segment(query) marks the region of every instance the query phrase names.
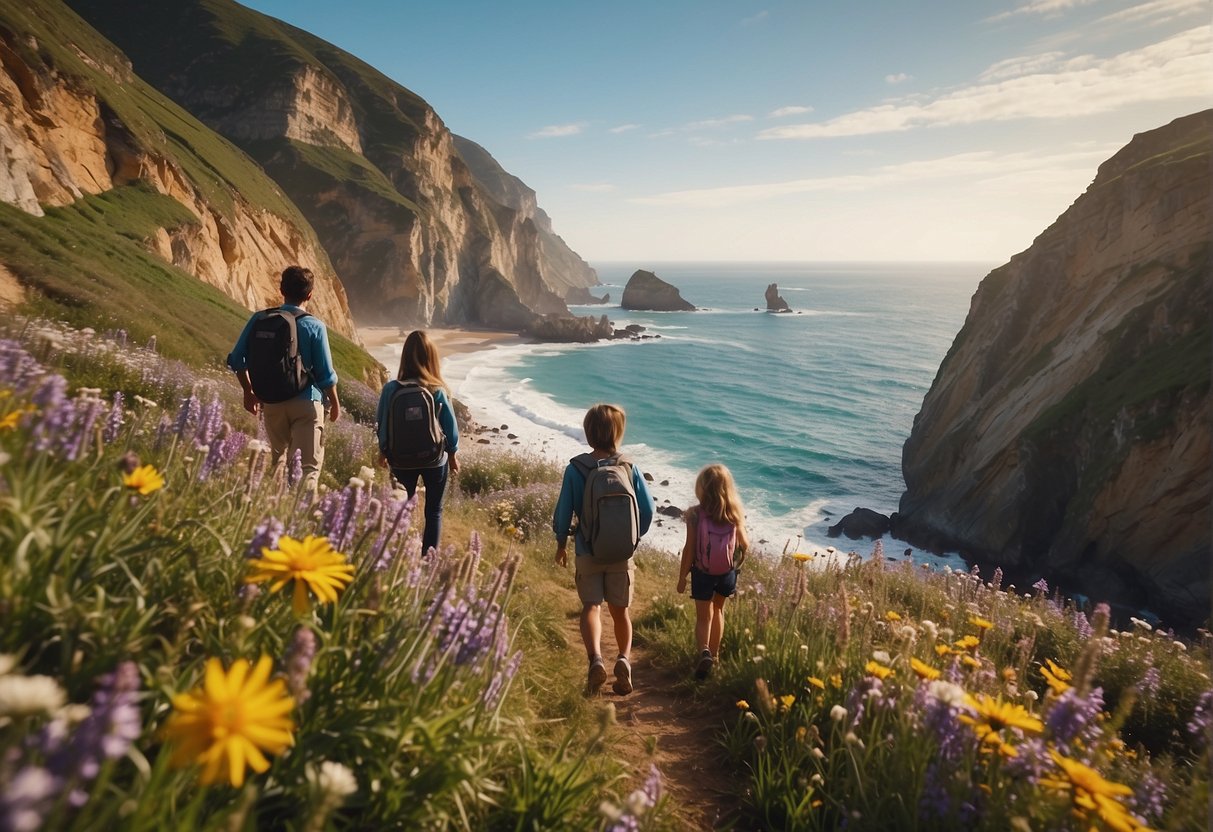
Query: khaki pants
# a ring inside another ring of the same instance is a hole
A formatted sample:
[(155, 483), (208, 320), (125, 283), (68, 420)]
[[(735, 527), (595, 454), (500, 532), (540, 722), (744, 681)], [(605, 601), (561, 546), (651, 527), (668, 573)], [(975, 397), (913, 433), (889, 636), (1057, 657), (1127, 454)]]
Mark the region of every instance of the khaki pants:
[(284, 453), (290, 452), (287, 458), (288, 465), (296, 448), (301, 454), (304, 487), (314, 491), (318, 487), (319, 473), (324, 459), (324, 408), (322, 402), (301, 398), (295, 398), (284, 402), (263, 404), (264, 425), (271, 449), (271, 461), (273, 466), (278, 466)]

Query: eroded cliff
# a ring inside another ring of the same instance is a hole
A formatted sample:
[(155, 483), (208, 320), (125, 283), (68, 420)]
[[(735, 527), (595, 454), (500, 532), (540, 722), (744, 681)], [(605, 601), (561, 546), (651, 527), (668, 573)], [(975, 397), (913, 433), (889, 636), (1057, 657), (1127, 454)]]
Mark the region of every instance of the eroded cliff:
[(1211, 159), (1213, 155), (1213, 111), (1206, 111), (1139, 135), (1100, 168), (1092, 185), (1031, 247), (988, 275), (975, 293), (968, 316), (922, 405), (902, 457), (906, 484), (895, 532), (920, 545), (955, 548), (1026, 575), (1049, 576), (1096, 598), (1150, 606), (1174, 621), (1200, 622), (1208, 618), (1210, 601), (1210, 388), (1211, 308)]
[[(48, 209), (133, 186), (171, 198), (189, 213), (153, 225), (140, 242), (174, 266), (215, 287), (250, 309), (278, 302), (277, 277), (285, 265), (298, 262), (314, 269), (319, 279), (312, 308), (337, 331), (353, 337), (354, 329), (343, 289), (308, 224), (255, 165), (216, 135), (202, 140), (210, 131), (145, 85), (133, 72), (128, 60), (60, 3), (49, 0), (34, 7), (11, 8), (2, 13), (0, 32), (0, 200), (38, 218)], [(4, 264), (27, 282), (36, 279), (17, 264)]]
[(568, 314), (562, 295), (566, 287), (586, 283), (588, 275), (554, 247), (553, 236), (534, 203), (525, 206), (501, 201), (479, 182), (457, 150), (453, 136), (427, 102), (364, 63), (315, 36), (225, 0), (191, 0), (167, 5), (156, 0), (70, 0), (72, 5), (131, 56), (135, 70), (255, 158), (302, 211), (319, 236), (345, 286), (354, 315), (360, 322), (400, 325), (469, 323), (521, 329), (538, 313)]

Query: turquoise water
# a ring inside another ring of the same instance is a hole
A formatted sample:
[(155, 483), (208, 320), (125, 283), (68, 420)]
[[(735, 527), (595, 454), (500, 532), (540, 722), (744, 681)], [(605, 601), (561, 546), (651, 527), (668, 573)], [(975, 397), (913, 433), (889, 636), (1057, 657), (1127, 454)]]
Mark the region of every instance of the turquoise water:
[[(777, 546), (796, 533), (824, 541), (826, 526), (859, 505), (887, 513), (895, 510), (903, 488), (900, 451), (939, 365), (964, 320), (972, 295), (989, 264), (659, 264), (651, 269), (703, 311), (674, 313), (623, 312), (617, 304), (635, 264), (594, 264), (613, 303), (607, 307), (575, 307), (577, 314), (608, 314), (618, 327), (635, 322), (660, 339), (582, 346), (527, 347), (503, 357), (494, 372), (515, 424), (523, 420), (580, 440), (580, 414), (597, 400), (619, 403), (628, 411), (626, 443), (643, 469), (668, 482), (663, 497), (677, 507), (690, 504), (693, 473), (709, 462), (723, 462), (733, 471), (754, 524)], [(764, 292), (768, 283), (776, 283), (792, 314), (766, 314)], [(482, 378), (470, 391), (474, 401), (490, 393)]]

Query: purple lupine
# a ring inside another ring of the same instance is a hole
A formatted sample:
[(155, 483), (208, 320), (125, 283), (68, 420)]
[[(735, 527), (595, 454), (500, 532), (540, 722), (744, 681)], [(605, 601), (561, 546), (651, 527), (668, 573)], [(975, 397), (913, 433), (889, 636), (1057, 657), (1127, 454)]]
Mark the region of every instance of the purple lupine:
[(517, 650), (504, 665), (500, 665), (482, 694), (481, 700), (487, 710), (495, 709), (504, 693), (506, 688), (519, 669), (523, 656), (522, 650)]
[(30, 765), (22, 768), (8, 781), (0, 795), (0, 828), (8, 832), (36, 832), (43, 829), (49, 813), (62, 786), (61, 782), (45, 768)]
[(303, 476), (302, 457), (301, 450), (295, 449), (291, 458), (291, 465), (288, 471), (288, 485), (293, 487), (300, 482)]
[(309, 628), (301, 626), (296, 628), (284, 658), (287, 688), (297, 704), (302, 704), (310, 698), (311, 693), (307, 685), (307, 680), (316, 651), (316, 638), (314, 632)]
[(192, 393), (183, 399), (179, 407), (174, 426), (174, 432), (179, 439), (183, 439), (192, 429), (196, 425), (201, 408), (200, 403), (196, 395)]
[[(411, 498), (390, 502), (385, 510), (391, 518), (391, 526), (373, 543), (368, 556), (374, 559), (375, 571), (383, 571), (389, 568), (393, 560), (393, 553), (397, 548), (400, 541), (409, 528), (413, 511), (417, 502), (417, 493)], [(415, 580), (408, 584), (411, 588), (417, 584)]]
[(1169, 800), (1169, 791), (1167, 782), (1150, 771), (1146, 771), (1137, 777), (1132, 795), (1127, 798), (1126, 803), (1137, 817), (1151, 827), (1160, 825)]
[(122, 391), (115, 391), (109, 413), (107, 417), (102, 437), (104, 442), (108, 444), (114, 442), (118, 437), (124, 421), (124, 399)]
[(42, 365), (28, 353), (20, 343), (11, 339), (0, 339), (0, 377), (6, 379), (6, 383), (18, 392), (25, 392), (44, 371)]
[[(1098, 717), (1103, 708), (1104, 702), (1102, 688), (1096, 687), (1085, 697), (1078, 694), (1076, 688), (1070, 688), (1054, 700), (1045, 715), (1045, 724), (1047, 733), (1058, 745), (1066, 745), (1078, 740), (1082, 749), (1090, 749), (1096, 746), (1095, 740), (1101, 732)], [(1088, 758), (1079, 756), (1080, 762), (1088, 762)]]
[(1137, 686), (1137, 690), (1142, 697), (1150, 698), (1156, 696), (1161, 686), (1161, 675), (1159, 669), (1154, 666), (1150, 666), (1143, 675)]
[[(197, 423), (195, 433), (195, 443), (199, 445), (212, 446), (220, 434), (223, 424), (223, 405), (217, 397), (212, 397), (211, 401), (205, 405), (199, 407), (197, 415)], [(197, 402), (196, 397), (192, 397)]]
[(275, 550), (279, 539), (285, 531), (285, 527), (282, 521), (273, 516), (268, 516), (255, 527), (253, 536), (246, 551), (246, 558), (261, 558), (263, 549)]
[(1205, 737), (1208, 741), (1213, 725), (1213, 688), (1202, 693), (1193, 711), (1192, 717), (1187, 724), (1188, 732), (1196, 737)]
[(53, 722), (43, 731), (43, 747), (47, 757), (48, 769), (62, 782), (72, 785), (67, 802), (77, 809), (86, 803), (89, 795), (80, 785), (96, 778), (104, 761), (117, 759), (123, 756), (142, 732), (142, 723), (137, 702), (141, 676), (134, 662), (124, 661), (111, 673), (102, 676), (89, 704), (89, 714), (69, 734), (64, 727)]

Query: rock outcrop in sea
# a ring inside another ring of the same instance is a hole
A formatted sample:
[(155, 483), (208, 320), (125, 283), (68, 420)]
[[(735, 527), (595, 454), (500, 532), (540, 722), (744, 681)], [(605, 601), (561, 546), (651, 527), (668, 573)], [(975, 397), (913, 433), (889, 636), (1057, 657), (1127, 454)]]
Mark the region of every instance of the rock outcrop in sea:
[(1088, 190), (1026, 250), (984, 278), (973, 298), (970, 311), (917, 415), (902, 457), (906, 489), (893, 523), (895, 535), (926, 548), (949, 548), (1004, 567), (1026, 580), (1041, 576), (1099, 599), (1149, 607), (1173, 623), (1207, 621), (1210, 610), (1211, 344), (1213, 340), (1212, 205), (1213, 111), (1204, 111), (1137, 136), (1102, 166)]
[(626, 310), (649, 311), (695, 311), (696, 307), (684, 299), (677, 288), (656, 276), (652, 271), (638, 270), (633, 273), (625, 287), (621, 301), (621, 307)]
[(773, 283), (768, 285), (765, 294), (766, 307), (767, 311), (786, 313), (792, 311), (787, 303), (779, 294), (777, 284)]

